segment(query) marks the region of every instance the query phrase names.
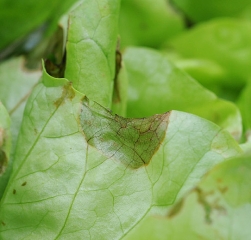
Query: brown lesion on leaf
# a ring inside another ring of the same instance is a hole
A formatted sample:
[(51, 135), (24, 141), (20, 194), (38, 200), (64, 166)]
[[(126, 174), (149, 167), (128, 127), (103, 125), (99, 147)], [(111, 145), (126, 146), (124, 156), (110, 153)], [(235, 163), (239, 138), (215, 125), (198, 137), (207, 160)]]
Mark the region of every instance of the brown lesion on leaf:
[(7, 135), (6, 137), (6, 133), (4, 129), (2, 128), (0, 128), (0, 175), (2, 175), (5, 171), (7, 166), (8, 160), (8, 158), (4, 149), (5, 142)]
[(2, 128), (0, 128), (0, 149), (3, 145), (4, 139), (4, 129)]
[(224, 194), (228, 191), (228, 187), (226, 186), (224, 186), (223, 179), (221, 178), (217, 178), (216, 180), (217, 186), (219, 190), (222, 194)]
[(112, 158), (118, 160), (127, 166), (134, 169), (147, 165), (150, 161), (164, 139), (168, 125), (170, 112), (156, 115), (146, 118), (124, 118), (118, 115), (114, 115), (108, 110), (96, 103), (90, 101), (85, 97), (82, 102), (79, 121), (84, 135), (88, 143), (99, 150), (108, 158)]
[(218, 187), (219, 191), (223, 194), (224, 194), (228, 191), (228, 187), (226, 186), (223, 187), (219, 186)]
[(57, 78), (63, 78), (64, 76), (65, 69), (66, 63), (66, 51), (63, 56), (62, 61), (60, 63), (56, 63), (50, 59), (46, 59), (45, 62), (45, 67), (46, 71), (49, 75), (54, 77)]
[(119, 82), (118, 76), (121, 68), (122, 66), (122, 55), (120, 51), (120, 42), (118, 39), (115, 55), (115, 73), (114, 80), (113, 97), (113, 102), (116, 103), (120, 102), (121, 100), (121, 95), (120, 91)]
[(64, 103), (65, 99), (67, 99), (72, 100), (75, 96), (75, 92), (73, 88), (72, 87), (72, 83), (70, 82), (68, 83), (63, 86), (62, 93), (61, 97), (57, 99), (54, 103), (55, 106), (58, 107), (62, 104)]
[(38, 133), (38, 132), (37, 128), (34, 128), (34, 132), (36, 136)]
[(215, 192), (213, 190), (206, 192), (202, 189), (199, 187), (195, 187), (194, 189), (190, 191), (187, 195), (178, 201), (171, 209), (168, 213), (166, 217), (168, 218), (172, 218), (178, 215), (181, 211), (185, 204), (186, 199), (190, 195), (195, 193), (197, 196), (197, 203), (201, 205), (203, 207), (205, 214), (205, 222), (208, 224), (212, 224), (211, 214), (215, 209), (219, 214), (223, 214), (225, 215), (227, 214), (227, 210), (219, 203), (220, 201), (220, 197), (214, 196)]
[(180, 200), (172, 207), (172, 209), (168, 212), (167, 217), (167, 218), (171, 218), (177, 215), (178, 215), (178, 214), (181, 210), (184, 204), (184, 198)]
[(15, 196), (16, 192), (16, 189), (13, 189), (13, 193)]
[(211, 201), (210, 201), (207, 199), (210, 194), (211, 196), (215, 194), (215, 191), (211, 190), (213, 191), (206, 192), (201, 189), (198, 187), (197, 187), (193, 190), (197, 193), (198, 197), (198, 202), (204, 207), (205, 213), (205, 221), (209, 224), (211, 224), (212, 223), (211, 214), (213, 210), (217, 210), (217, 212), (225, 215), (227, 214), (227, 210), (219, 203), (220, 199), (219, 197), (213, 197)]
[(207, 202), (205, 193), (198, 187), (196, 187), (194, 191), (197, 193), (198, 197), (198, 201), (203, 207), (205, 211), (205, 219), (207, 223), (211, 224), (212, 222), (211, 217), (210, 217), (212, 209), (211, 205)]
[(25, 182), (22, 183), (21, 186), (26, 186), (27, 184), (26, 180)]

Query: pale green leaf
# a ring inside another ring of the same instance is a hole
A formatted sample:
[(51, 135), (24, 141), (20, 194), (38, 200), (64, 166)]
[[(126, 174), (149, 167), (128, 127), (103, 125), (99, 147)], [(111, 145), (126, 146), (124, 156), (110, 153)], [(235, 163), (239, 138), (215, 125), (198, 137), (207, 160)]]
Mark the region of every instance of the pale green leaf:
[(146, 239), (153, 240), (162, 240), (167, 239), (178, 240), (183, 239), (202, 240), (213, 240), (217, 239), (228, 240), (245, 240), (250, 239), (251, 231), (250, 227), (251, 201), (250, 181), (251, 167), (251, 156), (247, 156), (227, 161), (217, 166), (205, 176), (205, 178), (192, 191), (169, 210), (168, 214), (164, 216), (151, 216), (147, 218), (142, 222), (130, 233), (123, 239), (132, 240), (142, 240)]
[(10, 122), (10, 118), (8, 113), (0, 100), (0, 198), (2, 195), (8, 180), (10, 173), (10, 168), (11, 170), (10, 163), (10, 159), (11, 141)]
[[(8, 135), (13, 136), (7, 140), (12, 142), (12, 148), (8, 150), (8, 156), (9, 162), (7, 166), (6, 172), (2, 178), (0, 186), (0, 195), (2, 195), (6, 185), (12, 169), (13, 157), (15, 150), (17, 139), (19, 133), (20, 127), (22, 120), (24, 108), (29, 95), (37, 82), (41, 74), (41, 71), (28, 71), (24, 66), (24, 61), (23, 57), (11, 59), (0, 64), (0, 100), (5, 106), (11, 119), (11, 123), (8, 127)], [(0, 117), (3, 117), (7, 114), (1, 113), (4, 115)]]
[(27, 99), (33, 88), (38, 81), (41, 75), (41, 71), (30, 71), (23, 66), (25, 61), (23, 57), (19, 57), (17, 58), (13, 58), (0, 64), (0, 100), (4, 104), (10, 115), (12, 120), (11, 129), (12, 134), (13, 146), (15, 146), (21, 123), (24, 109)]
[(243, 123), (245, 131), (250, 131), (251, 129), (251, 113), (250, 109), (251, 103), (251, 82), (249, 82), (245, 87), (242, 92), (238, 101), (238, 105), (240, 109), (242, 115)]
[(127, 106), (127, 98), (128, 84), (128, 80), (126, 67), (121, 58), (123, 57), (118, 53), (117, 53), (119, 57), (117, 57), (118, 61), (117, 59), (118, 62), (116, 66), (116, 71), (114, 85), (113, 95), (112, 102), (112, 106), (111, 108), (113, 112), (117, 114), (125, 117), (126, 116)]
[[(118, 239), (123, 237), (151, 212), (163, 212), (197, 183), (204, 174), (216, 164), (232, 156), (238, 155), (242, 151), (231, 136), (216, 125), (208, 121), (190, 114), (175, 111), (142, 119), (125, 119), (110, 112), (72, 88), (71, 83), (65, 79), (57, 80), (44, 73), (42, 81), (34, 90), (27, 103), (16, 152), (14, 165), (11, 179), (2, 199), (0, 209), (0, 235), (1, 239)], [(149, 140), (153, 146), (149, 148)]]
[(94, 100), (107, 107), (111, 108), (113, 88), (113, 82), (115, 75), (115, 53), (117, 41), (118, 27), (118, 16), (120, 4), (120, 0), (100, 0), (96, 1), (88, 0), (84, 0), (70, 15), (67, 48), (67, 59), (65, 77), (71, 81), (76, 89), (81, 92), (88, 95), (90, 99)]
[(124, 59), (128, 72), (129, 85), (128, 96), (128, 106), (127, 115), (130, 117), (138, 117), (149, 116), (158, 113), (162, 113), (171, 110), (179, 110), (189, 112), (200, 116), (214, 122), (231, 133), (236, 139), (240, 138), (242, 132), (241, 117), (238, 109), (233, 103), (220, 99), (213, 93), (204, 88), (188, 75), (174, 66), (166, 57), (157, 51), (144, 48), (130, 48), (125, 52)]
[(177, 58), (177, 55), (174, 59), (170, 54), (165, 55), (179, 68), (183, 70), (204, 86), (204, 87), (213, 92), (219, 97), (234, 102), (238, 99), (240, 91), (243, 86), (236, 86), (236, 84), (231, 84), (231, 82), (236, 80), (230, 78), (228, 71), (219, 64), (214, 61), (206, 59), (185, 59), (181, 57)]
[(229, 86), (238, 87), (242, 86), (250, 77), (251, 45), (251, 22), (245, 20), (226, 18), (222, 19), (215, 19), (198, 25), (174, 38), (168, 42), (168, 46), (179, 53), (182, 57), (186, 58), (207, 59), (216, 62), (227, 74), (228, 82)]

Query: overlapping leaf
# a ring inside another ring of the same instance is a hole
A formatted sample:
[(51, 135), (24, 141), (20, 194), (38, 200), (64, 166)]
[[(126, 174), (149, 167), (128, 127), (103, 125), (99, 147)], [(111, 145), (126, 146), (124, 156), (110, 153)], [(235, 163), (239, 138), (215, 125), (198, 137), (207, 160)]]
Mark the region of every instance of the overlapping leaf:
[(219, 0), (203, 1), (203, 2), (199, 0), (172, 0), (171, 2), (173, 3), (175, 7), (182, 11), (187, 17), (190, 21), (195, 22), (199, 22), (208, 20), (212, 18), (223, 17), (235, 17), (239, 16), (246, 17), (250, 19), (247, 14), (250, 13), (251, 7), (250, 1), (248, 0), (225, 0), (217, 1)]
[(124, 59), (128, 72), (129, 85), (128, 98), (128, 116), (137, 116), (135, 117), (149, 116), (158, 113), (162, 113), (173, 109), (190, 112), (198, 115), (214, 122), (220, 126), (228, 130), (235, 138), (239, 138), (242, 132), (241, 120), (239, 111), (235, 105), (230, 102), (225, 101), (216, 97), (216, 95), (204, 88), (189, 76), (177, 68), (160, 53), (153, 50), (142, 48), (130, 48), (125, 53)]
[(144, 221), (130, 233), (125, 239), (131, 240), (135, 239), (139, 240), (144, 239), (154, 240), (171, 239), (175, 240), (184, 239), (204, 239), (208, 240), (221, 239), (234, 239), (243, 240), (250, 239), (250, 225), (249, 216), (251, 212), (251, 197), (249, 177), (251, 173), (251, 162), (250, 156), (239, 158), (235, 158), (219, 165), (207, 174), (200, 184), (170, 210), (166, 216), (151, 216)]
[(115, 75), (115, 52), (117, 41), (117, 30), (120, 1), (111, 0), (99, 1), (86, 0), (82, 2), (81, 6), (75, 9), (70, 15), (67, 48), (67, 55), (68, 53), (65, 75), (73, 84), (73, 85), (77, 90), (86, 94), (94, 100), (107, 107), (111, 107), (112, 102), (113, 82)]
[(0, 99), (4, 105), (5, 105), (11, 116), (12, 122), (11, 126), (14, 146), (16, 141), (21, 123), (24, 109), (27, 99), (33, 88), (38, 81), (41, 75), (41, 71), (28, 71), (24, 66), (24, 60), (23, 56), (18, 58), (14, 58), (4, 62), (0, 66)]
[[(251, 25), (250, 21), (227, 18), (215, 19), (199, 25), (183, 33), (171, 40), (167, 45), (171, 47), (185, 58), (207, 59), (217, 63), (227, 73), (228, 85), (237, 86), (243, 86), (243, 83), (247, 81), (250, 77), (250, 67), (249, 63), (251, 59)], [(221, 79), (226, 81), (226, 78)], [(231, 84), (228, 83), (231, 79)]]
[[(149, 213), (154, 208), (164, 209), (195, 184), (205, 172), (217, 163), (222, 161), (241, 152), (238, 146), (228, 133), (212, 123), (192, 115), (175, 111), (143, 120), (129, 119), (125, 120), (121, 117), (105, 114), (106, 110), (101, 107), (95, 107), (95, 103), (86, 104), (83, 95), (73, 89), (65, 79), (58, 80), (44, 74), (42, 83), (38, 85), (28, 101), (26, 109), (16, 152), (12, 177), (1, 202), (0, 218), (2, 223), (1, 228), (1, 235), (2, 239), (15, 238), (38, 238), (42, 236), (47, 239), (77, 238), (112, 239), (121, 238)], [(149, 158), (148, 162), (137, 160), (139, 164), (131, 165), (130, 161), (136, 161), (133, 155), (141, 157), (145, 154)], [(148, 146), (150, 140), (157, 147), (152, 151), (143, 149)], [(156, 119), (156, 124), (164, 123), (160, 129), (152, 126)], [(113, 144), (115, 139), (115, 143), (122, 142), (119, 146)], [(85, 129), (87, 121), (90, 127)]]
[[(0, 65), (0, 100), (6, 107), (9, 115), (10, 113), (11, 123), (8, 127), (8, 141), (12, 141), (12, 148), (8, 150), (8, 159), (10, 159), (4, 176), (5, 180), (1, 180), (1, 190), (0, 195), (2, 196), (3, 192), (8, 180), (12, 167), (13, 157), (22, 119), (25, 105), (26, 101), (34, 86), (37, 83), (41, 73), (37, 71), (35, 72), (30, 72), (24, 69), (24, 60), (21, 56), (20, 58), (14, 58), (8, 61), (4, 62)], [(4, 117), (7, 114), (3, 112), (0, 115), (3, 115), (0, 117)], [(10, 139), (10, 135), (13, 137)]]

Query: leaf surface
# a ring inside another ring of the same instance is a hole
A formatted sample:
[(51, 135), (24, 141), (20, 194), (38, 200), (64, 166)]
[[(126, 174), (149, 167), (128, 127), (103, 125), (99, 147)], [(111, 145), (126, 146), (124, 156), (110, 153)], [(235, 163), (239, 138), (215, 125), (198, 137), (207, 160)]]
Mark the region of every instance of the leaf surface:
[(115, 53), (117, 41), (118, 27), (118, 16), (120, 4), (120, 1), (116, 0), (100, 0), (96, 1), (88, 0), (84, 0), (70, 15), (67, 48), (67, 59), (65, 77), (71, 81), (76, 89), (81, 92), (88, 95), (89, 98), (105, 106), (110, 108), (112, 103), (113, 82), (115, 75)]
[(250, 110), (251, 102), (251, 82), (249, 82), (245, 87), (242, 92), (239, 99), (238, 100), (238, 105), (240, 109), (242, 115), (243, 123), (245, 131), (246, 132), (251, 130), (251, 114)]
[(219, 2), (218, 0), (214, 0), (203, 2), (199, 0), (172, 0), (172, 1), (177, 8), (183, 12), (184, 12), (187, 17), (194, 22), (199, 22), (208, 20), (212, 18), (223, 17), (236, 17), (243, 14), (243, 12), (247, 11), (247, 8), (250, 12), (251, 6), (250, 1), (248, 0), (222, 0)]
[[(250, 21), (237, 19), (225, 18), (220, 19), (214, 19), (203, 24), (199, 24), (195, 27), (174, 38), (168, 42), (168, 46), (170, 46), (185, 58), (207, 59), (215, 62), (226, 71), (228, 75), (227, 77), (232, 80), (230, 85), (239, 87), (243, 85), (250, 77), (250, 67), (249, 63), (251, 60), (251, 25)], [(229, 82), (227, 82), (229, 86)]]
[[(65, 79), (55, 79), (44, 73), (42, 81), (34, 90), (27, 103), (16, 152), (12, 175), (1, 202), (0, 213), (0, 230), (2, 239), (37, 239), (42, 237), (48, 239), (65, 239), (70, 238), (79, 239), (117, 239), (124, 236), (149, 214), (156, 211), (162, 212), (179, 199), (200, 180), (201, 176), (219, 162), (241, 153), (240, 148), (228, 133), (220, 129), (217, 125), (193, 115), (176, 111), (144, 119), (125, 119), (111, 114), (105, 109), (90, 100), (87, 105), (86, 97), (72, 88), (71, 84)], [(135, 161), (135, 153), (141, 156), (144, 161), (137, 160), (135, 165), (131, 163)], [(155, 147), (150, 152), (148, 136)], [(119, 149), (113, 144), (119, 140), (123, 141)], [(147, 137), (144, 133), (150, 133)]]
[(154, 240), (171, 239), (175, 240), (184, 239), (202, 239), (209, 240), (220, 239), (224, 240), (231, 239), (236, 239), (243, 240), (250, 239), (250, 223), (249, 216), (251, 212), (251, 193), (250, 188), (251, 160), (250, 156), (245, 156), (230, 160), (218, 165), (206, 175), (200, 183), (185, 197), (171, 208), (166, 216), (152, 216), (147, 218), (142, 222), (130, 233), (124, 239), (132, 240), (135, 239), (139, 240), (144, 239)]
[(128, 90), (128, 100), (127, 117), (136, 117), (149, 116), (158, 113), (163, 113), (170, 110), (179, 110), (189, 112), (200, 116), (214, 122), (225, 129), (227, 129), (236, 139), (240, 138), (242, 132), (241, 117), (238, 109), (233, 103), (217, 98), (216, 95), (204, 88), (188, 75), (174, 66), (164, 55), (156, 51), (144, 48), (130, 48), (125, 52), (124, 59), (128, 72), (129, 85)]
[(13, 58), (7, 61), (3, 62), (0, 66), (0, 99), (5, 106), (9, 113), (11, 117), (12, 122), (11, 127), (12, 138), (13, 148), (16, 144), (17, 138), (23, 115), (24, 107), (30, 93), (35, 85), (38, 81), (41, 75), (41, 71), (30, 71), (24, 68), (24, 61), (25, 61), (23, 57), (19, 57), (17, 58)]
[(7, 116), (11, 118), (11, 123), (8, 129), (8, 133), (7, 135), (12, 137), (8, 137), (8, 141), (11, 141), (12, 148), (8, 150), (8, 159), (9, 159), (6, 171), (1, 182), (1, 186), (0, 195), (2, 196), (4, 189), (6, 185), (12, 169), (13, 158), (20, 128), (23, 116), (24, 108), (29, 95), (42, 73), (38, 71), (29, 71), (24, 68), (24, 59), (21, 57), (17, 58), (13, 58), (0, 64), (0, 100), (5, 106), (8, 113), (2, 112), (3, 116)]

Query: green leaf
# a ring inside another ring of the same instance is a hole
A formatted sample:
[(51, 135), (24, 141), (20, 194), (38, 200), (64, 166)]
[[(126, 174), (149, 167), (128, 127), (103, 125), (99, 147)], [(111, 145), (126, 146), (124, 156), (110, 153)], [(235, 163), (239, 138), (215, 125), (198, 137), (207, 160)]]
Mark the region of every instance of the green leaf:
[(8, 180), (9, 174), (10, 176), (10, 159), (9, 161), (10, 156), (11, 142), (10, 123), (10, 119), (9, 115), (7, 111), (1, 102), (0, 103), (0, 198), (2, 195)]
[(167, 54), (167, 57), (179, 68), (186, 72), (200, 83), (206, 88), (211, 91), (215, 93), (218, 97), (234, 102), (238, 99), (242, 86), (236, 86), (236, 84), (230, 84), (230, 80), (235, 81), (235, 79), (232, 80), (229, 76), (229, 74), (226, 69), (225, 69), (217, 63), (211, 60), (201, 59), (194, 59), (174, 58), (170, 56), (172, 55)]
[(88, 0), (84, 0), (81, 5), (74, 10), (70, 15), (67, 48), (67, 62), (66, 66), (65, 77), (71, 81), (76, 89), (81, 92), (88, 95), (90, 99), (94, 100), (107, 107), (111, 107), (112, 102), (113, 82), (115, 75), (115, 54), (118, 30), (117, 30), (120, 1), (118, 0), (100, 0), (96, 1)]
[(122, 48), (131, 45), (141, 45), (151, 47), (157, 47), (161, 46), (163, 42), (177, 34), (181, 32), (184, 28), (182, 18), (173, 10), (168, 2), (164, 0), (156, 0), (154, 5), (151, 0), (122, 0), (121, 5), (121, 9), (119, 23), (119, 30), (121, 37), (121, 44)]
[(251, 102), (251, 82), (249, 82), (243, 90), (240, 97), (238, 101), (238, 105), (241, 112), (243, 121), (244, 129), (246, 131), (250, 131), (251, 129), (251, 114), (250, 110)]
[(33, 88), (38, 81), (41, 75), (41, 71), (30, 71), (24, 68), (24, 61), (25, 61), (23, 57), (19, 57), (17, 58), (13, 58), (0, 64), (0, 100), (6, 107), (11, 117), (12, 122), (11, 127), (13, 150), (16, 144), (17, 138), (19, 132), (23, 114), (24, 109), (27, 99)]
[(227, 18), (225, 19), (215, 19), (206, 23), (200, 24), (172, 39), (167, 45), (171, 47), (185, 58), (206, 59), (216, 62), (223, 70), (227, 72), (228, 84), (234, 87), (241, 87), (250, 77), (250, 67), (249, 63), (251, 60), (251, 22), (249, 21)]
[[(65, 79), (57, 80), (44, 73), (42, 81), (34, 90), (27, 103), (22, 126), (16, 152), (12, 175), (7, 188), (0, 204), (0, 239), (70, 239), (118, 239), (124, 236), (151, 212), (157, 210), (162, 213), (172, 204), (197, 183), (203, 175), (217, 163), (229, 157), (238, 155), (241, 151), (234, 139), (226, 132), (220, 129), (217, 125), (193, 115), (176, 111), (143, 119), (126, 119), (112, 114), (98, 104), (87, 100), (85, 96), (73, 89), (70, 82)], [(148, 149), (150, 140), (153, 145), (152, 150)], [(119, 146), (113, 145), (119, 142)]]
[(242, 12), (246, 11), (246, 9), (251, 9), (251, 5), (249, 0), (220, 0), (222, 1), (214, 0), (209, 1), (191, 0), (172, 0), (175, 6), (183, 12), (184, 12), (187, 17), (194, 22), (198, 22), (208, 20), (212, 18), (221, 17), (235, 17), (242, 14)]
[(14, 46), (18, 41), (22, 41), (25, 36), (43, 25), (44, 27), (48, 27), (48, 24), (54, 22), (54, 28), (59, 18), (76, 0), (58, 1), (60, 0), (52, 1), (32, 1), (28, 0), (18, 1), (12, 1), (11, 3), (7, 0), (0, 0), (0, 20), (1, 24), (0, 33), (1, 39), (0, 46), (0, 50), (4, 50), (7, 45), (13, 43)]
[(249, 155), (251, 155), (251, 131), (247, 131), (245, 138), (246, 136), (246, 142), (241, 144), (240, 145), (241, 149), (242, 149), (244, 154)]
[(235, 105), (230, 102), (225, 101), (216, 97), (216, 95), (204, 88), (193, 79), (173, 65), (165, 56), (158, 52), (153, 50), (141, 48), (130, 48), (125, 52), (124, 59), (128, 72), (129, 85), (128, 96), (128, 108), (127, 115), (130, 117), (137, 117), (150, 116), (157, 113), (162, 113), (171, 110), (179, 110), (192, 113), (214, 122), (225, 129), (227, 129), (236, 139), (240, 138), (242, 131), (241, 119), (239, 111)]
[[(27, 100), (32, 90), (37, 83), (41, 75), (41, 71), (30, 71), (24, 68), (24, 57), (19, 57), (17, 58), (13, 58), (0, 64), (0, 101), (5, 105), (9, 115), (11, 119), (11, 123), (7, 130), (8, 134), (6, 135), (13, 137), (8, 137), (8, 142), (12, 141), (11, 142), (12, 148), (8, 147), (7, 155), (8, 163), (6, 171), (1, 178), (0, 185), (0, 196), (2, 196), (5, 187), (8, 181), (12, 168), (13, 160), (18, 136), (23, 116), (24, 108)], [(5, 112), (3, 112), (1, 117), (7, 116)], [(10, 146), (10, 143), (6, 145)]]
[(221, 239), (225, 240), (232, 239), (244, 240), (249, 239), (251, 234), (249, 217), (251, 213), (251, 186), (250, 182), (251, 166), (251, 156), (237, 158), (230, 160), (218, 165), (206, 175), (204, 179), (185, 197), (172, 207), (166, 216), (151, 216), (147, 218), (142, 222), (130, 233), (124, 239), (136, 240), (144, 239), (155, 240), (170, 239), (174, 240), (187, 239), (205, 239), (210, 240)]

